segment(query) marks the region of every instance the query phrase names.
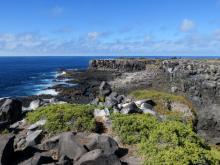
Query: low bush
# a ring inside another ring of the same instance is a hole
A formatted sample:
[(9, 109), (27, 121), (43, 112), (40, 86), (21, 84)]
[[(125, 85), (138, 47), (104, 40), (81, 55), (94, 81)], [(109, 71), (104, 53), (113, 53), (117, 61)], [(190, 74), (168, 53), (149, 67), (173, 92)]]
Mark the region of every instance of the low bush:
[(139, 144), (140, 150), (141, 155), (143, 155), (145, 159), (145, 164), (162, 164), (166, 161), (166, 164), (177, 164), (181, 165), (188, 164), (217, 164), (217, 160), (212, 156), (209, 148), (201, 139), (197, 137), (196, 133), (192, 130), (191, 126), (177, 121), (168, 121), (166, 122), (162, 122), (157, 125), (151, 132), (149, 137), (147, 140), (143, 141)]
[(40, 120), (41, 119), (46, 119), (47, 121), (45, 126), (44, 127), (46, 131), (54, 133), (65, 131), (73, 130), (74, 131), (93, 131), (95, 128), (95, 121), (93, 115), (93, 111), (95, 107), (91, 105), (71, 104), (58, 104), (54, 105), (51, 105), (43, 107), (41, 107), (34, 111), (27, 114), (27, 119), (30, 123), (34, 123)]
[(139, 153), (144, 159), (144, 164), (173, 164), (178, 165), (191, 164), (218, 164), (220, 160), (216, 158), (217, 152), (212, 151), (196, 134), (193, 130), (191, 124), (182, 123), (181, 121), (177, 121), (173, 119), (161, 122), (157, 121), (157, 119), (153, 116), (147, 115), (136, 114), (132, 115), (112, 115), (113, 125), (113, 131), (119, 136), (123, 143), (128, 144), (137, 144)]

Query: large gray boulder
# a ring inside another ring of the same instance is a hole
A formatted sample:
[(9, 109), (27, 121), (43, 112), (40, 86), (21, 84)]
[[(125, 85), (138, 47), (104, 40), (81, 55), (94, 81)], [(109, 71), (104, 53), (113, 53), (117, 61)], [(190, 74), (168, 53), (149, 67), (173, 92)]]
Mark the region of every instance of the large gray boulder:
[(13, 149), (14, 140), (14, 136), (12, 135), (0, 135), (0, 165), (10, 165), (13, 161), (14, 147)]
[(66, 132), (68, 133), (64, 133), (60, 136), (58, 149), (59, 157), (64, 156), (66, 156), (70, 158), (70, 159), (77, 160), (84, 154), (88, 151), (84, 148), (84, 146), (79, 143), (75, 137), (75, 135), (71, 132)]
[(27, 160), (20, 163), (18, 164), (21, 165), (37, 165), (48, 164), (53, 163), (55, 162), (51, 156), (47, 153), (38, 153), (38, 152), (34, 154), (34, 156)]
[(139, 100), (135, 101), (135, 103), (138, 107), (145, 103), (151, 105), (151, 106), (155, 106), (156, 104), (153, 100), (149, 99), (141, 99), (143, 100)]
[(123, 107), (120, 112), (123, 114), (128, 114), (137, 113), (141, 113), (141, 111), (134, 102), (130, 102), (132, 103), (123, 104), (122, 107)]
[(117, 106), (118, 102), (116, 98), (112, 97), (106, 97), (104, 105), (105, 105), (105, 107), (111, 108), (115, 106)]
[(110, 137), (105, 135), (91, 134), (91, 135), (87, 137), (90, 139), (90, 142), (87, 144), (86, 145), (89, 150), (100, 149), (102, 149), (104, 154), (108, 155), (115, 154), (115, 153), (119, 148), (118, 144), (117, 143), (114, 139)]
[(35, 100), (30, 103), (29, 107), (30, 108), (28, 109), (35, 110), (40, 107), (43, 103), (44, 102), (40, 99), (36, 100)]
[(109, 109), (107, 108), (101, 110), (99, 109), (95, 109), (94, 112), (94, 117), (105, 117), (103, 118), (108, 117), (110, 116), (110, 114)]
[(22, 114), (22, 102), (18, 100), (14, 99), (7, 99), (1, 107), (0, 110), (0, 122), (4, 121), (8, 121), (10, 123), (16, 122), (21, 116)]
[(105, 155), (101, 149), (98, 149), (91, 151), (85, 154), (75, 163), (73, 164), (76, 165), (121, 165), (121, 163), (119, 159), (118, 160), (117, 156), (113, 155)]
[(26, 138), (26, 146), (33, 146), (39, 143), (41, 139), (42, 131), (43, 130), (35, 130), (37, 131), (30, 132)]

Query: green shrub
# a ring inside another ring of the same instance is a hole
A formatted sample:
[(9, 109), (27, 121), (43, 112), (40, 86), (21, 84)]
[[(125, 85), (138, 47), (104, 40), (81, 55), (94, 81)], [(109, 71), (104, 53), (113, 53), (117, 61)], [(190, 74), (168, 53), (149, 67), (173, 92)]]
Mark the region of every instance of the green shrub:
[(112, 124), (113, 129), (119, 136), (122, 142), (128, 144), (134, 144), (139, 142), (143, 139), (147, 139), (149, 135), (149, 133), (157, 123), (157, 122), (156, 118), (148, 114), (142, 114), (126, 115), (119, 114), (111, 116), (113, 126)]
[[(139, 154), (145, 159), (144, 164), (171, 164), (176, 165), (193, 164), (203, 164), (207, 163), (212, 164), (217, 164), (219, 163), (216, 159), (218, 155), (217, 151), (212, 151), (196, 134), (193, 130), (192, 125), (183, 123), (174, 119), (162, 122), (157, 121), (157, 119), (153, 116), (140, 114), (128, 115), (123, 115), (119, 114), (112, 116), (113, 124), (113, 131), (119, 136), (123, 143), (130, 144), (138, 144), (138, 148)], [(215, 155), (212, 154), (215, 153)]]
[(32, 112), (28, 113), (27, 118), (30, 123), (34, 123), (41, 119), (46, 119), (47, 121), (45, 126), (45, 130), (54, 133), (71, 130), (78, 131), (93, 131), (95, 128), (95, 121), (93, 117), (93, 111), (95, 107), (91, 105), (70, 104), (59, 104), (55, 105), (50, 105), (45, 107), (41, 107), (38, 109)]
[(167, 164), (202, 164), (209, 163), (213, 164), (217, 163), (215, 159), (211, 156), (210, 149), (205, 144), (202, 140), (197, 137), (196, 133), (192, 130), (191, 126), (177, 121), (168, 121), (166, 122), (162, 122), (157, 125), (152, 131), (148, 139), (144, 141), (143, 140), (139, 146), (140, 148), (140, 152), (145, 158), (145, 164), (164, 164), (164, 162)]

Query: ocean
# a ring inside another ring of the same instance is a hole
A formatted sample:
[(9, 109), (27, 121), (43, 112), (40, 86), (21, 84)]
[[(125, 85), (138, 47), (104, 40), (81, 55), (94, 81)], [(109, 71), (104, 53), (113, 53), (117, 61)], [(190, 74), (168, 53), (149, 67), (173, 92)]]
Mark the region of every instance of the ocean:
[[(84, 69), (88, 68), (89, 62), (92, 59), (102, 59), (113, 58), (115, 57), (104, 56), (94, 57), (90, 56), (84, 57), (79, 57), (73, 56), (69, 57), (65, 56), (55, 57), (35, 57), (0, 57), (0, 97), (10, 97), (25, 96), (43, 94), (56, 94), (55, 90), (48, 90), (47, 88), (59, 83), (54, 81), (58, 73), (57, 71), (63, 69)], [(159, 56), (154, 56), (154, 58), (162, 58)], [(169, 56), (164, 58), (170, 58)]]
[(23, 96), (43, 94), (56, 94), (55, 90), (49, 90), (46, 88), (53, 86), (58, 82), (54, 82), (58, 72), (56, 71), (63, 69), (85, 69), (88, 67), (89, 61), (95, 57), (0, 57), (0, 97), (8, 97)]

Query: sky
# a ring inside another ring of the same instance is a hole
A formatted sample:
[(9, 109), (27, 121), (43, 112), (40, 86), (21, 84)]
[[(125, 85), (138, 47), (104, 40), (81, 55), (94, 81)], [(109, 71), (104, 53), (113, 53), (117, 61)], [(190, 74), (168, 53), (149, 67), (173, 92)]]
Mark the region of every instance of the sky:
[(151, 56), (220, 56), (220, 0), (0, 0), (0, 56), (15, 56), (20, 55), (29, 56), (40, 55), (38, 56), (56, 55), (65, 56), (74, 55), (79, 56), (83, 55), (87, 56), (91, 55), (98, 56), (121, 56), (126, 55)]

